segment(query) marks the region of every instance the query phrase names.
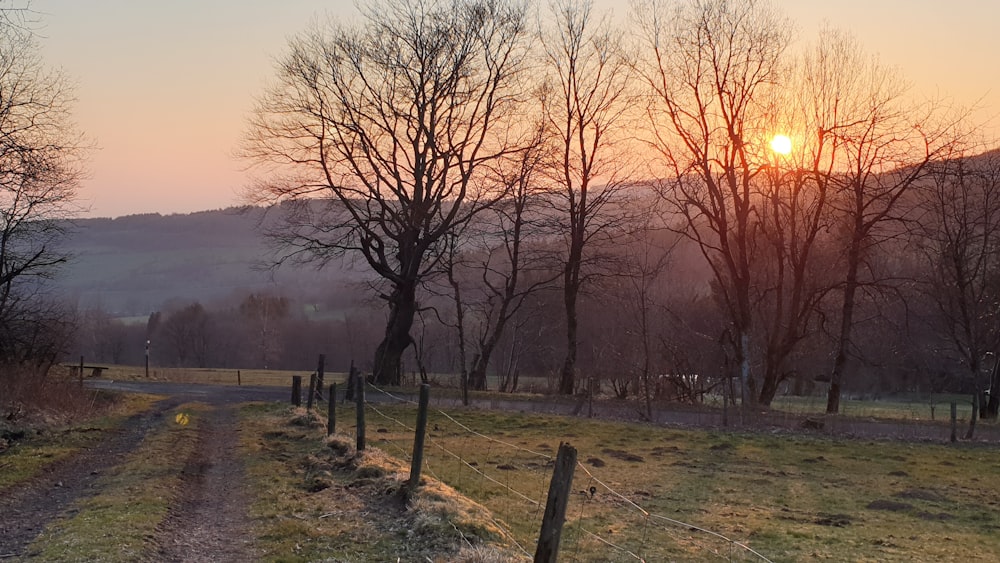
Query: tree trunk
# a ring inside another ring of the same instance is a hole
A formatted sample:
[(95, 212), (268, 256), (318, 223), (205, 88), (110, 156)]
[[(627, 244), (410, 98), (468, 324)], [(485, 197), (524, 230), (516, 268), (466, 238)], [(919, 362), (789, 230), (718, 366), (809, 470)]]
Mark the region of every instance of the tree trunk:
[(569, 395), (574, 392), (575, 382), (575, 366), (577, 355), (577, 339), (578, 325), (576, 297), (578, 292), (576, 287), (566, 287), (565, 299), (567, 330), (567, 345), (566, 354), (560, 377), (558, 392), (564, 395)]
[(996, 420), (1000, 414), (1000, 370), (997, 369), (1000, 364), (1000, 360), (995, 360), (990, 377), (990, 384), (988, 398), (985, 405), (980, 414), (982, 419)]
[(469, 376), (469, 384), (472, 389), (483, 391), (487, 389), (487, 381), (486, 374), (493, 353), (506, 327), (508, 316), (508, 305), (512, 291), (504, 298), (508, 301), (503, 304), (497, 317), (497, 322), (488, 338), (480, 341), (478, 353), (473, 360)]
[(492, 346), (488, 349), (484, 347), (481, 352), (474, 357), (471, 370), (469, 371), (468, 380), (469, 388), (479, 391), (483, 391), (487, 389), (487, 381), (486, 374), (492, 350)]
[(775, 397), (780, 381), (780, 376), (776, 373), (766, 372), (763, 380), (761, 390), (758, 399), (758, 404), (765, 406), (769, 406)]
[(854, 240), (851, 246), (848, 257), (848, 270), (844, 292), (840, 330), (834, 364), (831, 374), (826, 413), (836, 415), (839, 411), (842, 377), (846, 369), (848, 349), (852, 333), (856, 294), (858, 286), (858, 263), (860, 259), (860, 241)]
[(573, 248), (570, 252), (570, 257), (565, 267), (564, 278), (564, 302), (566, 317), (566, 354), (560, 376), (558, 392), (568, 396), (574, 392), (575, 382), (575, 367), (577, 356), (578, 317), (577, 310), (577, 298), (579, 291), (579, 285), (580, 252)]
[(756, 400), (755, 385), (751, 377), (751, 368), (749, 340), (749, 330), (743, 327), (740, 331), (737, 354), (739, 362), (740, 376), (741, 402), (741, 408), (755, 404)]
[(403, 353), (413, 342), (410, 332), (416, 312), (415, 284), (407, 284), (401, 287), (397, 286), (393, 291), (389, 300), (390, 313), (386, 328), (385, 336), (376, 350), (373, 377), (376, 384), (385, 385), (399, 385), (402, 379), (401, 364)]
[(977, 388), (974, 393), (972, 407), (972, 411), (970, 419), (970, 424), (967, 432), (965, 436), (965, 440), (971, 440), (974, 436), (981, 397), (981, 391)]

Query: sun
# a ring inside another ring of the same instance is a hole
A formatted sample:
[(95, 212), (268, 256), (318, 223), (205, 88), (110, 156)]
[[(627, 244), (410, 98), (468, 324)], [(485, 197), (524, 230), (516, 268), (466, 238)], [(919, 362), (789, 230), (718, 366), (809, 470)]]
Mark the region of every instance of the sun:
[(779, 134), (774, 136), (770, 142), (770, 149), (776, 153), (783, 155), (789, 155), (792, 149), (792, 141), (788, 136)]

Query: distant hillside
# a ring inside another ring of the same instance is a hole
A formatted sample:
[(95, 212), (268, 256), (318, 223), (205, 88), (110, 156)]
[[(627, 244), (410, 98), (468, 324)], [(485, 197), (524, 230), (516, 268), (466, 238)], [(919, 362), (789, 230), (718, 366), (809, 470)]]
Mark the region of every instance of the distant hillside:
[(272, 279), (268, 272), (259, 271), (259, 266), (269, 253), (265, 243), (255, 229), (263, 211), (259, 209), (248, 210), (228, 209), (175, 215), (143, 214), (110, 219), (102, 218), (77, 220), (64, 246), (73, 259), (61, 271), (55, 281), (56, 287), (83, 307), (100, 307), (116, 316), (148, 315), (170, 301), (211, 301), (247, 291), (278, 287), (287, 293), (308, 294), (351, 279), (358, 280), (362, 274), (329, 267), (319, 272), (309, 268), (282, 268)]

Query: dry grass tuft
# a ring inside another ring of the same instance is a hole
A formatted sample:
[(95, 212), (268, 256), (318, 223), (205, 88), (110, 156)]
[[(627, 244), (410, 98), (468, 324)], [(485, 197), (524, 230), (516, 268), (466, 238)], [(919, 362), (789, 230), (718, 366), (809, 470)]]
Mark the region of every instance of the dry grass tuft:
[(308, 414), (276, 406), (248, 406), (244, 442), (250, 454), (248, 473), (258, 497), (254, 510), (260, 531), (258, 538), (266, 559), (291, 550), (299, 560), (389, 560), (484, 563), (519, 560), (488, 510), (433, 478), (425, 477), (414, 494), (406, 494), (410, 466), (374, 447), (358, 453), (352, 437), (341, 435), (327, 437), (317, 428), (297, 434), (304, 421), (312, 429)]
[(113, 401), (110, 395), (95, 391), (82, 390), (78, 380), (67, 376), (61, 369), (48, 371), (17, 367), (0, 369), (0, 431), (15, 428), (37, 428), (63, 425), (89, 417), (108, 408)]
[(504, 531), (496, 524), (490, 511), (437, 480), (428, 478), (421, 480), (421, 485), (410, 500), (409, 507), (414, 514), (417, 525), (422, 529), (435, 530), (443, 530), (450, 526), (459, 531), (465, 539), (474, 545), (491, 542), (503, 542), (508, 540)]
[(314, 411), (309, 411), (302, 407), (297, 407), (293, 409), (288, 421), (288, 425), (307, 428), (318, 428), (325, 427), (326, 421), (322, 419), (318, 413)]

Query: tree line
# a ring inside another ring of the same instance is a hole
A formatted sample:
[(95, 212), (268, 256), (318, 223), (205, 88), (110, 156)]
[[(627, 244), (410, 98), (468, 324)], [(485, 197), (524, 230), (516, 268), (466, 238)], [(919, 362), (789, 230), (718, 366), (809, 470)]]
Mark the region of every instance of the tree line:
[[(540, 293), (559, 292), (561, 305), (545, 313), (563, 335), (555, 390), (566, 395), (581, 389), (581, 371), (594, 371), (605, 334), (585, 335), (580, 313), (612, 304), (607, 330), (623, 329), (628, 335), (603, 351), (628, 367), (647, 399), (662, 375), (699, 374), (732, 384), (731, 397), (745, 404), (769, 405), (784, 383), (804, 376), (828, 382), (827, 412), (838, 412), (844, 382), (871, 351), (863, 340), (866, 328), (890, 319), (902, 330), (916, 323), (935, 328), (934, 349), (978, 391), (996, 353), (997, 332), (990, 322), (994, 243), (987, 218), (971, 211), (988, 202), (994, 157), (967, 158), (990, 147), (957, 109), (913, 97), (899, 73), (869, 54), (847, 33), (826, 28), (804, 47), (794, 42), (792, 24), (766, 2), (751, 0), (641, 0), (631, 3), (628, 20), (620, 23), (583, 0), (555, 0), (544, 5), (496, 0), (384, 1), (363, 8), (360, 22), (319, 24), (291, 40), (272, 87), (259, 98), (242, 151), (260, 173), (247, 195), (256, 203), (285, 202), (290, 212), (266, 234), (283, 250), (276, 263), (320, 263), (346, 254), (366, 264), (379, 279), (372, 292), (386, 303), (387, 324), (371, 365), (375, 382), (399, 384), (403, 354), (412, 352), (420, 365), (426, 314), (452, 329), (464, 384), (481, 389), (488, 365), (500, 370), (499, 341), (529, 337), (524, 318)], [(688, 275), (670, 261), (678, 247), (700, 255), (706, 275), (696, 287), (664, 292), (663, 287)], [(693, 334), (711, 346), (709, 366), (663, 361)], [(949, 240), (951, 222), (964, 223)], [(770, 147), (780, 133), (784, 148)], [(672, 301), (687, 290), (689, 302)]]

